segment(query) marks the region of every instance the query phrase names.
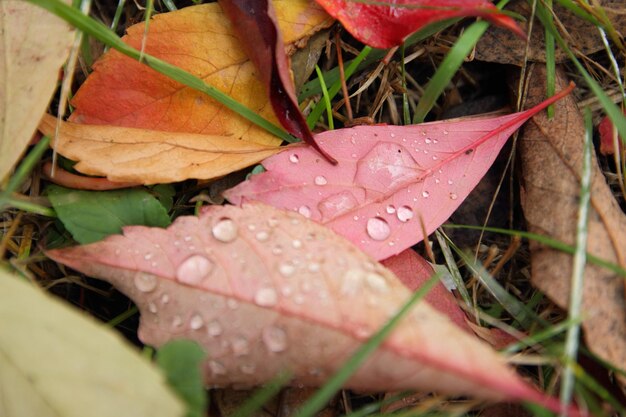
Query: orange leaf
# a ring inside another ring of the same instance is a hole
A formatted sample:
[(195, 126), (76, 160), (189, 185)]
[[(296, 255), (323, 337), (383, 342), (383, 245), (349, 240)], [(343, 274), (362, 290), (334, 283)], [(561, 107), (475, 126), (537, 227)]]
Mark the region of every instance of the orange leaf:
[[(112, 126), (83, 125), (63, 121), (54, 147), (56, 151), (79, 163), (74, 167), (80, 172), (91, 175), (105, 176), (112, 182), (131, 182), (147, 184), (175, 182), (191, 178), (198, 179), (210, 179), (219, 177), (254, 164), (285, 148), (276, 146), (272, 147), (241, 141), (225, 136), (170, 132)], [(45, 115), (38, 128), (46, 135), (53, 135), (57, 121), (53, 116)]]

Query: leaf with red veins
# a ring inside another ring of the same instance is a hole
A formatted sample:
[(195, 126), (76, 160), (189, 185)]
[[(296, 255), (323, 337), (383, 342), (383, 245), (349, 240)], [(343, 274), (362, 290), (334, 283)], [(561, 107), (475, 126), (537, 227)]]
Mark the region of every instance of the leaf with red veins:
[(383, 0), (374, 2), (347, 0), (316, 0), (319, 4), (323, 6), (329, 14), (339, 20), (343, 25), (355, 38), (368, 45), (378, 48), (390, 48), (401, 44), (408, 36), (429, 24), (443, 20), (457, 17), (480, 16), (499, 26), (509, 29), (521, 37), (525, 39), (525, 35), (518, 25), (512, 18), (499, 12), (497, 8), (489, 1), (482, 0)]
[[(197, 341), (211, 354), (203, 368), (206, 384), (224, 386), (258, 385), (270, 380), (282, 371), (291, 371), (297, 384), (320, 385), (336, 372), (364, 341), (388, 321), (410, 299), (411, 293), (392, 273), (330, 230), (295, 213), (284, 212), (265, 205), (256, 204), (243, 206), (212, 206), (198, 217), (181, 216), (167, 229), (133, 226), (124, 228), (124, 235), (111, 236), (99, 243), (47, 252), (51, 258), (87, 274), (108, 281), (134, 300), (141, 313), (139, 336), (143, 342), (157, 347), (172, 339), (182, 338)], [(541, 402), (555, 411), (559, 401), (546, 397), (527, 384), (505, 363), (505, 359), (486, 345), (461, 330), (425, 302), (419, 302), (400, 322), (384, 343), (347, 382), (346, 387), (368, 391), (428, 390), (487, 399)]]
[(451, 215), (485, 174), (510, 135), (532, 116), (571, 91), (573, 86), (527, 111), (499, 117), (460, 119), (427, 123), (409, 126), (361, 126), (325, 132), (316, 136), (318, 143), (340, 162), (334, 166), (321, 159), (317, 153), (306, 147), (291, 147), (265, 160), (263, 164), (267, 171), (254, 176), (223, 194), (232, 204), (240, 204), (245, 201), (260, 201), (283, 209), (295, 211), (327, 226), (348, 239), (378, 261), (399, 253), (424, 239), (422, 220), (427, 234), (431, 233)]

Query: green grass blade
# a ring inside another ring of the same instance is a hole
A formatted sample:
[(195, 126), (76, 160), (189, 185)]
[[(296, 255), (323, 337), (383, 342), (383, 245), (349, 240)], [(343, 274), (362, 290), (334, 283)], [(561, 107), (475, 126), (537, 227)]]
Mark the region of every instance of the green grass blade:
[[(372, 49), (372, 48), (366, 45), (361, 52), (345, 69), (345, 76), (346, 80), (353, 75), (361, 62), (368, 56)], [(314, 129), (313, 128), (321, 116), (325, 108), (324, 103), (320, 101), (313, 109), (307, 118), (307, 123), (310, 129)], [(338, 78), (333, 84), (328, 91), (329, 100), (333, 99), (341, 89), (341, 80)], [(320, 82), (320, 91), (321, 89), (321, 81), (318, 76), (318, 82)]]
[[(470, 53), (478, 41), (489, 27), (489, 23), (485, 21), (479, 21), (474, 23), (459, 37), (442, 62), (434, 75), (428, 83), (424, 92), (416, 108), (413, 120), (413, 124), (422, 123), (425, 119), (426, 115), (430, 112), (439, 97), (445, 89), (466, 58)], [(509, 0), (502, 0), (497, 7), (501, 9), (507, 4)]]
[(24, 183), (45, 152), (49, 148), (50, 140), (49, 136), (44, 136), (23, 159), (19, 166), (9, 180), (7, 185), (3, 191), (3, 193), (10, 194), (16, 191), (20, 185)]
[(287, 373), (281, 373), (262, 388), (254, 393), (251, 397), (246, 400), (242, 406), (238, 408), (230, 417), (248, 417), (256, 415), (259, 410), (272, 398), (277, 395), (284, 386), (288, 383), (291, 378), (291, 374)]
[[(517, 236), (538, 242), (544, 245), (569, 254), (574, 254), (576, 249), (572, 246), (552, 238), (546, 236), (528, 232), (515, 230), (511, 230), (499, 228), (467, 225), (462, 225), (444, 224), (443, 227), (448, 228), (463, 228), (498, 233), (513, 236)], [(623, 268), (611, 262), (600, 258), (588, 252), (586, 255), (588, 261), (594, 264), (604, 267), (611, 271), (624, 277), (626, 277), (626, 269)]]
[[(214, 87), (209, 85), (199, 78), (173, 65), (147, 54), (144, 54), (142, 63), (180, 83), (208, 95), (233, 111), (272, 134), (286, 141), (293, 141), (293, 137), (284, 130), (259, 115), (255, 112)], [(138, 61), (142, 53), (126, 44), (113, 32), (101, 23), (83, 15), (77, 10), (65, 4), (59, 0), (25, 0), (49, 11), (65, 20), (72, 25), (109, 46)]]
[(315, 68), (322, 89), (324, 106), (325, 106), (327, 114), (328, 125), (330, 130), (334, 130), (334, 122), (333, 118), (331, 102), (324, 78), (321, 70), (317, 64)]
[(450, 273), (453, 279), (458, 291), (467, 307), (473, 307), (473, 301), (466, 288), (455, 260), (450, 249), (448, 242), (452, 242), (444, 233), (439, 230), (436, 230), (435, 235), (443, 254)]
[(621, 111), (606, 94), (602, 88), (586, 70), (557, 31), (550, 17), (544, 7), (537, 7), (537, 16), (547, 30), (551, 32), (560, 48), (566, 53), (571, 61), (576, 67), (578, 71), (583, 78), (590, 89), (598, 99), (605, 112), (619, 132), (622, 143), (626, 145), (626, 118)]
[[(554, 37), (550, 31), (544, 28), (545, 44), (546, 76), (546, 98), (552, 97), (556, 92), (556, 69), (555, 46), (555, 41)], [(547, 109), (547, 115), (550, 120), (554, 115), (554, 105), (550, 105)], [(545, 7), (552, 9), (552, 0), (546, 0)]]
[[(570, 295), (568, 316), (570, 320), (574, 321), (579, 319), (582, 313), (584, 274), (586, 262), (586, 252), (588, 233), (588, 222), (590, 199), (591, 172), (593, 128), (591, 112), (587, 107), (585, 111), (585, 126), (586, 130), (584, 146), (583, 162), (576, 237), (576, 248), (574, 256)], [(570, 364), (575, 362), (578, 352), (580, 329), (580, 324), (573, 324), (568, 330), (565, 345), (565, 368), (563, 374), (560, 395), (561, 404), (565, 406), (570, 404), (574, 387), (574, 371)]]
[(440, 277), (436, 274), (421, 286), (409, 299), (407, 303), (375, 334), (364, 344), (349, 358), (338, 372), (303, 405), (295, 417), (314, 417), (317, 412), (326, 406), (329, 400), (340, 390), (342, 386), (368, 357), (380, 346), (399, 322), (410, 311), (414, 304), (424, 297), (438, 281)]

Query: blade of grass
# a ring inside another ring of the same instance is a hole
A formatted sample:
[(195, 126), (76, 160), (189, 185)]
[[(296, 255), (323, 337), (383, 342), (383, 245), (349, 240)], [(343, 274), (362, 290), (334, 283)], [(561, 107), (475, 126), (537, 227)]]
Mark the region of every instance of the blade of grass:
[(540, 2), (537, 8), (537, 16), (547, 30), (551, 32), (560, 48), (566, 53), (571, 61), (576, 67), (590, 89), (598, 99), (605, 112), (618, 130), (622, 143), (626, 145), (626, 118), (621, 111), (606, 94), (602, 88), (585, 69), (558, 32), (546, 10)]
[(375, 334), (352, 355), (335, 375), (306, 402), (305, 402), (295, 417), (314, 417), (316, 413), (326, 406), (328, 402), (341, 388), (344, 383), (357, 371), (359, 366), (380, 346), (403, 317), (410, 311), (414, 304), (424, 297), (433, 287), (438, 282), (439, 278), (437, 273), (427, 281), (414, 293), (400, 310)]
[[(296, 140), (284, 130), (259, 115), (255, 112), (214, 87), (206, 83), (201, 79), (173, 65), (147, 54), (144, 54), (142, 63), (180, 83), (208, 95), (233, 111), (272, 134), (288, 142), (293, 142)], [(65, 4), (59, 0), (25, 0), (49, 11), (65, 20), (72, 25), (120, 52), (136, 60), (140, 58), (140, 52), (126, 44), (113, 32), (101, 23), (83, 15), (77, 10)]]
[(454, 281), (456, 288), (468, 308), (473, 308), (473, 302), (465, 286), (465, 283), (462, 278), (449, 246), (447, 242), (451, 240), (443, 233), (439, 229), (435, 233), (436, 237), (445, 259), (449, 271)]
[[(519, 236), (527, 239), (536, 241), (544, 245), (561, 251), (570, 254), (574, 254), (576, 249), (572, 246), (565, 243), (549, 237), (533, 233), (522, 231), (480, 226), (464, 225), (444, 224), (443, 227), (448, 228), (462, 228), (474, 230), (480, 230), (514, 236)], [(588, 252), (586, 255), (588, 261), (595, 264), (603, 267), (624, 277), (626, 277), (626, 269), (623, 268), (611, 262), (600, 258)]]
[[(555, 41), (554, 37), (550, 32), (550, 31), (544, 28), (545, 44), (546, 77), (546, 98), (552, 97), (556, 91), (556, 70), (555, 47)], [(554, 115), (554, 105), (550, 105), (547, 109), (547, 116), (550, 120)], [(552, 8), (552, 0), (545, 0), (546, 8)]]
[[(458, 70), (465, 59), (470, 53), (478, 41), (489, 27), (489, 23), (485, 21), (479, 21), (474, 23), (459, 37), (442, 62), (434, 75), (428, 83), (424, 92), (417, 106), (413, 119), (413, 124), (422, 123), (427, 115), (433, 107), (439, 97), (445, 89), (454, 75)], [(503, 0), (498, 3), (497, 8), (502, 9), (510, 0)]]
[(140, 51), (139, 62), (142, 62), (145, 52), (145, 47), (146, 47), (149, 30), (150, 23), (152, 14), (154, 10), (154, 0), (146, 0), (146, 3), (144, 19), (144, 32), (142, 38)]
[(15, 192), (21, 184), (23, 184), (45, 152), (49, 148), (50, 140), (49, 136), (44, 136), (22, 160), (22, 161), (9, 180), (3, 192), (4, 193), (9, 194)]
[(322, 90), (323, 95), (323, 99), (327, 114), (328, 124), (330, 130), (334, 130), (334, 122), (332, 113), (332, 109), (331, 102), (324, 78), (320, 68), (316, 64), (315, 68)]
[[(591, 170), (591, 164), (593, 129), (591, 111), (586, 107), (584, 116), (586, 130), (584, 146), (583, 162), (576, 237), (576, 248), (573, 263), (568, 316), (571, 321), (579, 320), (582, 312), (584, 273), (586, 262), (586, 252), (588, 232), (588, 221), (590, 198)], [(560, 393), (560, 401), (563, 406), (569, 405), (571, 401), (574, 387), (574, 372), (571, 364), (577, 360), (580, 332), (580, 324), (573, 324), (567, 331), (564, 354), (565, 360), (565, 366)]]
[(284, 386), (288, 383), (292, 376), (290, 373), (281, 373), (274, 378), (266, 385), (262, 388), (258, 390), (239, 407), (235, 411), (230, 417), (247, 417), (256, 415), (259, 410), (272, 398), (277, 395)]
[(405, 53), (406, 45), (404, 42), (400, 48), (401, 52), (401, 75), (403, 92), (402, 97), (403, 124), (408, 126), (411, 122), (410, 111), (407, 90), (406, 80)]

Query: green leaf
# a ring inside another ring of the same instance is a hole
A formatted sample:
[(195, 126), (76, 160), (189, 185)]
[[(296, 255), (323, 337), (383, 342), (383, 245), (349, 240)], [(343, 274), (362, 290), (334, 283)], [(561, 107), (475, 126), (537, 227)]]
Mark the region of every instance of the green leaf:
[(175, 187), (171, 184), (158, 184), (150, 187), (151, 192), (152, 192), (168, 213), (172, 209), (176, 192)]
[(207, 408), (207, 397), (202, 380), (201, 365), (206, 356), (204, 349), (194, 342), (189, 340), (174, 340), (164, 345), (158, 350), (156, 358), (157, 363), (167, 376), (167, 380), (170, 386), (180, 397), (187, 404), (187, 412), (186, 417), (200, 417), (204, 416)]
[(47, 194), (59, 218), (65, 227), (79, 243), (86, 244), (101, 240), (108, 235), (120, 233), (124, 225), (139, 225), (165, 227), (170, 224), (170, 220), (165, 209), (161, 203), (147, 191), (142, 188), (111, 191), (87, 191), (73, 190), (53, 185), (47, 188)]
[(0, 267), (0, 415), (4, 417), (99, 417), (122, 416), (145, 417), (173, 417), (182, 416), (184, 411), (183, 405), (167, 387), (163, 377), (159, 372), (115, 332), (106, 329), (94, 320), (73, 310), (60, 301), (19, 279)]

